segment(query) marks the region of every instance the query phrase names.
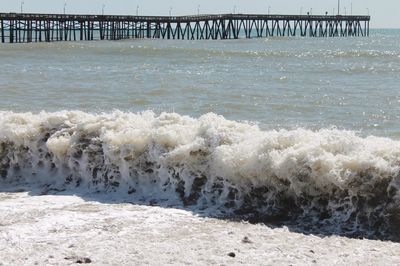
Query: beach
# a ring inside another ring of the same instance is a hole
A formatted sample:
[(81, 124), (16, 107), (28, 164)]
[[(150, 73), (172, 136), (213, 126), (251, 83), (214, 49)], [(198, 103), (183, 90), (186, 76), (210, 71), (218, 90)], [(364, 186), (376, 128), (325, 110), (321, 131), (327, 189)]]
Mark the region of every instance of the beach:
[[(1, 265), (74, 265), (78, 260), (90, 259), (94, 265), (158, 265), (162, 264), (187, 265), (342, 265), (346, 264), (357, 265), (395, 265), (400, 263), (399, 253), (400, 247), (397, 243), (348, 238), (336, 236), (316, 236), (293, 232), (285, 228), (272, 228), (267, 226), (213, 219), (199, 216), (184, 210), (116, 202), (103, 196), (103, 200), (90, 199), (92, 195), (88, 195), (87, 199), (70, 195), (30, 195), (26, 192), (4, 193), (0, 194), (1, 226)], [(233, 252), (235, 257), (228, 256)]]

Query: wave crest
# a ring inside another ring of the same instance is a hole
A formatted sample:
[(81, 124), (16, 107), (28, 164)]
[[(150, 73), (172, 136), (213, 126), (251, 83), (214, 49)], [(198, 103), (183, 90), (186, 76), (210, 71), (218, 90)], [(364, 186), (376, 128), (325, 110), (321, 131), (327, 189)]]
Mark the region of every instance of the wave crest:
[(400, 142), (385, 138), (372, 137), (361, 138), (353, 132), (331, 129), (312, 131), (306, 129), (270, 131), (262, 131), (257, 126), (228, 120), (212, 113), (204, 115), (197, 119), (172, 113), (156, 114), (150, 111), (139, 113), (128, 113), (117, 111), (101, 114), (91, 114), (77, 111), (33, 114), (27, 113), (0, 112), (0, 175), (3, 182), (29, 182), (68, 187), (85, 187), (101, 191), (116, 191), (158, 200), (180, 200), (183, 204), (212, 209), (216, 213), (232, 216), (251, 216), (261, 220), (300, 220), (308, 226), (330, 226), (354, 234), (365, 232), (372, 235), (387, 234), (395, 238), (400, 236), (398, 225), (400, 221), (400, 177), (399, 172)]

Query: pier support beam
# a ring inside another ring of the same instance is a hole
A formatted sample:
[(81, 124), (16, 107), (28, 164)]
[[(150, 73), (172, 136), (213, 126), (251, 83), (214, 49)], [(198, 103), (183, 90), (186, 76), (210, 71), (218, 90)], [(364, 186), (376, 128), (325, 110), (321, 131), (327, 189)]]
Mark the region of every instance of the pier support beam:
[(1, 33), (1, 42), (4, 43), (5, 43), (5, 35), (4, 24), (4, 20), (2, 20), (0, 21)]
[(369, 36), (370, 16), (322, 16), (266, 15), (235, 14), (217, 15), (204, 15), (175, 17), (117, 16), (71, 15), (31, 14), (0, 13), (0, 39), (2, 43), (7, 42), (14, 43), (18, 42), (65, 41), (116, 40), (132, 38), (147, 38), (201, 40), (206, 39), (230, 39), (280, 36), (295, 37), (293, 36), (312, 37), (364, 37)]

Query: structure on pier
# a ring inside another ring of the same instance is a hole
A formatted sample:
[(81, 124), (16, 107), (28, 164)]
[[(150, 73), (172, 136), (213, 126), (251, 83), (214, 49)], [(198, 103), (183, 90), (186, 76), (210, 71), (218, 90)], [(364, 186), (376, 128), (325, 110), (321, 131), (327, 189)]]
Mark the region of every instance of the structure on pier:
[(0, 36), (1, 42), (17, 43), (28, 42), (39, 42), (93, 40), (115, 40), (135, 38), (185, 39), (189, 40), (212, 39), (229, 39), (278, 36), (329, 37), (369, 36), (369, 28), (370, 16), (291, 15), (267, 15), (245, 14), (207, 15), (169, 17), (161, 16), (120, 16), (98, 15), (72, 15), (50, 14), (0, 13)]

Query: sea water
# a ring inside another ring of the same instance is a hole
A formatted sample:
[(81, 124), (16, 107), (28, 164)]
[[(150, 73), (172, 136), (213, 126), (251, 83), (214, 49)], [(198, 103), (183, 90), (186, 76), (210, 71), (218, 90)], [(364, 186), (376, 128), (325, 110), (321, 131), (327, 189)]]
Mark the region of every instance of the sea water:
[[(253, 223), (287, 227), (294, 232), (390, 240), (399, 240), (400, 206), (400, 95), (399, 91), (400, 57), (400, 30), (373, 30), (369, 38), (278, 38), (216, 41), (138, 40), (17, 44), (1, 44), (0, 49), (0, 176), (3, 189), (3, 211), (8, 218), (17, 215), (12, 206), (26, 199), (41, 202), (37, 196), (47, 194), (65, 197), (75, 194), (94, 203), (88, 203), (101, 210), (98, 203), (105, 203), (103, 213), (111, 202), (127, 213), (126, 201), (138, 206), (158, 205), (161, 209), (146, 209), (157, 220), (158, 215), (172, 215), (174, 223), (190, 226), (194, 217), (181, 217), (177, 209), (187, 210), (202, 217), (217, 218), (214, 222), (204, 221), (203, 230), (213, 232), (215, 224), (225, 223), (221, 219), (249, 221)], [(15, 224), (11, 223), (5, 231), (16, 244), (26, 248), (11, 231)], [(263, 229), (240, 223), (242, 234)], [(85, 204), (80, 202), (74, 215), (86, 213)], [(24, 206), (25, 211), (34, 217), (38, 210)], [(50, 216), (56, 220), (54, 212), (43, 210), (43, 217)], [(10, 191), (29, 191), (28, 195), (18, 193), (10, 198)], [(49, 196), (48, 206), (54, 206), (56, 199)], [(301, 257), (297, 263), (308, 263), (312, 261)], [(180, 235), (176, 234), (170, 237), (175, 244)], [(153, 259), (148, 263), (166, 262)], [(62, 209), (75, 209), (67, 204)], [(71, 197), (72, 206), (78, 199)], [(227, 263), (216, 258), (215, 263)], [(146, 230), (155, 230), (156, 224)], [(14, 255), (15, 262), (22, 258)], [(289, 237), (284, 231), (282, 239)], [(8, 219), (3, 215), (2, 224)], [(104, 221), (107, 226), (116, 225)], [(237, 227), (234, 223), (226, 227)]]
[(0, 67), (1, 109), (6, 111), (25, 112), (76, 110), (91, 112), (108, 112), (115, 109), (132, 112), (152, 110), (157, 113), (172, 112), (195, 117), (211, 112), (221, 115), (230, 120), (255, 122), (265, 129), (293, 129), (298, 127), (316, 129), (335, 127), (359, 132), (363, 135), (376, 135), (388, 137), (399, 136), (399, 110), (398, 77), (400, 69), (400, 32), (396, 30), (374, 30), (369, 38), (270, 38), (215, 41), (132, 40), (113, 42), (69, 42), (2, 45), (0, 49), (1, 63)]

